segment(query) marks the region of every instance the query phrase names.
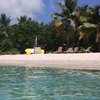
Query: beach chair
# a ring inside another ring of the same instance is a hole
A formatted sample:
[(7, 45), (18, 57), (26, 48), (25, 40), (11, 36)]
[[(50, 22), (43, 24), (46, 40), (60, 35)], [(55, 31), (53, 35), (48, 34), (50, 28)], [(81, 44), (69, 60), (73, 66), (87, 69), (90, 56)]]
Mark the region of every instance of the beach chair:
[(67, 48), (69, 49), (63, 53), (74, 53), (73, 47), (69, 47), (71, 48)]
[(58, 47), (58, 51), (57, 49), (56, 53), (62, 53), (62, 47)]
[(86, 53), (90, 53), (91, 51), (91, 47), (88, 47), (87, 50), (86, 48), (84, 52)]
[(79, 49), (79, 47), (75, 47), (74, 50), (75, 53), (78, 53)]

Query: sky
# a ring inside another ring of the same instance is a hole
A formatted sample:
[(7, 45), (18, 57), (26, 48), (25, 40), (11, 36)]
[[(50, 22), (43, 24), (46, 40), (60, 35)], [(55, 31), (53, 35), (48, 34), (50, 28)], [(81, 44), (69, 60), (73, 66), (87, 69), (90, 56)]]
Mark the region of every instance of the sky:
[[(14, 24), (15, 21), (16, 23), (17, 18), (21, 16), (26, 15), (27, 17), (31, 17), (31, 18), (40, 22), (48, 23), (49, 22), (52, 20), (51, 15), (52, 13), (56, 12), (60, 12), (60, 10), (58, 6), (57, 7), (56, 2), (61, 2), (59, 1), (63, 2), (65, 0), (0, 0), (0, 14), (4, 13), (8, 16), (10, 16)], [(88, 4), (89, 6), (100, 5), (100, 0), (78, 0), (78, 5), (81, 6), (85, 4)]]

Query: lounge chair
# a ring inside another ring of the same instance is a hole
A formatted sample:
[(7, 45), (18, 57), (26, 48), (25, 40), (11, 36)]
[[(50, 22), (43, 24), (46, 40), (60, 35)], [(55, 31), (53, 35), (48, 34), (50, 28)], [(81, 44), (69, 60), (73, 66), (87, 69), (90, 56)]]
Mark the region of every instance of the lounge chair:
[(88, 47), (87, 50), (86, 48), (84, 52), (86, 53), (90, 53), (91, 51), (91, 47)]
[(58, 51), (57, 49), (56, 53), (62, 53), (62, 47), (58, 47)]
[(79, 49), (79, 47), (75, 47), (74, 50), (75, 53), (78, 53)]
[(72, 47), (70, 47), (70, 49), (69, 47), (67, 51), (64, 52), (67, 53), (74, 53), (74, 51)]

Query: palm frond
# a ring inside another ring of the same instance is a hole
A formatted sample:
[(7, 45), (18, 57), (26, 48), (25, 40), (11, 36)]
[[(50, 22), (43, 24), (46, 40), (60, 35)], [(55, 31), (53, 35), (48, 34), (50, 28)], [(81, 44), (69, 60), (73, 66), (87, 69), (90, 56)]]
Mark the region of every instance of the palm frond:
[(51, 17), (55, 19), (58, 19), (58, 17), (63, 17), (63, 15), (58, 13), (54, 13), (50, 15), (52, 16)]
[(60, 2), (55, 3), (64, 10), (66, 11), (66, 9), (67, 9), (65, 5)]
[(21, 17), (16, 19), (20, 22), (18, 23), (21, 23), (28, 21), (27, 20), (27, 16), (19, 16)]
[(68, 14), (69, 16), (70, 12), (69, 9), (63, 4), (61, 2), (57, 2), (57, 5), (62, 9), (62, 13)]
[(81, 22), (87, 22), (88, 18), (89, 17), (81, 16), (79, 18)]
[(75, 9), (77, 5), (78, 1), (79, 0), (65, 0), (65, 4), (66, 8), (68, 8), (71, 14)]
[(94, 24), (90, 23), (84, 23), (84, 24), (79, 26), (78, 29), (89, 28), (94, 28), (98, 27)]
[(10, 17), (7, 17), (6, 14), (2, 13), (4, 14), (1, 14), (0, 22), (3, 26), (7, 27), (10, 23), (11, 20)]

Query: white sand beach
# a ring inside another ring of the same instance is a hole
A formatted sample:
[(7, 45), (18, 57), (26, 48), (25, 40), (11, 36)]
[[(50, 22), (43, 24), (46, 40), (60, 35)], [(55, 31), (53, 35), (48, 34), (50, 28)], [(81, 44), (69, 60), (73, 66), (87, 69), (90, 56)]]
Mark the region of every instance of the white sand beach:
[(37, 54), (25, 55), (27, 54), (21, 55), (1, 55), (0, 58), (0, 65), (3, 66), (9, 65), (14, 66), (18, 66), (33, 67), (49, 67), (60, 68), (73, 69), (88, 70), (100, 70), (100, 53), (74, 53), (72, 54)]

